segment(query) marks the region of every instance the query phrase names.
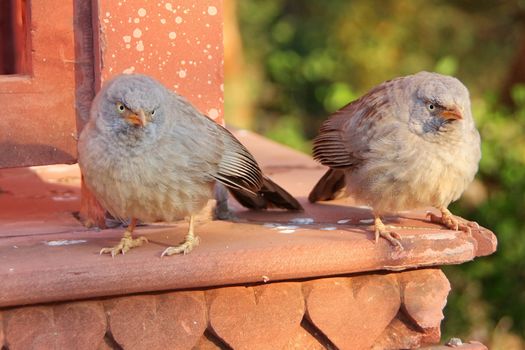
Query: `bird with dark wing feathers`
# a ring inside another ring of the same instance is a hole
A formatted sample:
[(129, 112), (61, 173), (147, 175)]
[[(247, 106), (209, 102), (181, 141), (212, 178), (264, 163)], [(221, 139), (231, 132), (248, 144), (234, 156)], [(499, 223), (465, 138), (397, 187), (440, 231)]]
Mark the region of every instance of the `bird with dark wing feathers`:
[(138, 219), (143, 222), (170, 221), (189, 216), (189, 229), (184, 241), (180, 245), (166, 249), (161, 256), (190, 252), (200, 241), (194, 233), (194, 217), (213, 196), (213, 188), (216, 182), (225, 185), (244, 206), (254, 209), (281, 208), (291, 210), (302, 210), (301, 205), (287, 192), (261, 173), (261, 169), (252, 155), (229, 131), (196, 110), (185, 98), (169, 90), (153, 78), (143, 75), (119, 75), (106, 83), (93, 101), (90, 119), (80, 135), (78, 144), (79, 162), (85, 183), (110, 214), (119, 219), (132, 219), (119, 244), (113, 247), (101, 249), (101, 253), (122, 254), (147, 241), (144, 237), (132, 238), (132, 234)]
[(462, 223), (446, 209), (450, 203), (458, 199), (474, 178), (481, 157), (480, 138), (471, 113), (469, 93), (466, 87), (456, 78), (435, 73), (421, 72), (416, 74), (398, 78), (382, 83), (357, 100), (343, 107), (322, 124), (319, 134), (315, 139), (313, 149), (314, 158), (330, 168), (310, 192), (309, 200), (313, 202), (332, 199), (350, 194), (358, 201), (371, 207), (374, 213), (376, 243), (380, 235), (398, 247), (402, 247), (398, 233), (386, 228), (381, 219), (382, 214), (424, 207), (432, 206), (441, 210), (441, 217), (429, 213), (431, 221), (440, 223), (451, 229), (470, 231), (470, 227), (476, 223)]

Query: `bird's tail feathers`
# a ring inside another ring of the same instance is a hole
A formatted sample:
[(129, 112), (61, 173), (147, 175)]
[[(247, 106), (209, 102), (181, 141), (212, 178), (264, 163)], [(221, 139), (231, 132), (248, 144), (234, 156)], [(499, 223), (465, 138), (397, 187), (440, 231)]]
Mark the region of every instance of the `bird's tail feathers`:
[(323, 201), (336, 199), (344, 196), (346, 188), (346, 183), (344, 171), (340, 170), (333, 169), (329, 169), (321, 178), (314, 187), (308, 196), (308, 200), (313, 203), (319, 201)]
[(233, 197), (242, 205), (247, 208), (255, 210), (274, 209), (276, 208), (294, 211), (302, 211), (304, 210), (300, 203), (289, 193), (267, 177), (263, 175), (263, 182), (260, 190), (255, 195), (242, 189), (228, 188)]

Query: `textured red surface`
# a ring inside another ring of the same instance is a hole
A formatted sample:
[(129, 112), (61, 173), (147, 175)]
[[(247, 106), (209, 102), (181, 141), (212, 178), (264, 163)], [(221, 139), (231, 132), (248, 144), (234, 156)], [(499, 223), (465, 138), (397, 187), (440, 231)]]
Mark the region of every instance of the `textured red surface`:
[(216, 0), (197, 1), (189, 0), (147, 2), (140, 0), (99, 0), (98, 4), (99, 46), (95, 48), (101, 65), (99, 78), (103, 81), (119, 73), (146, 73), (155, 77), (161, 81), (169, 88), (188, 98), (200, 111), (220, 122), (223, 114), (223, 82), (222, 1)]

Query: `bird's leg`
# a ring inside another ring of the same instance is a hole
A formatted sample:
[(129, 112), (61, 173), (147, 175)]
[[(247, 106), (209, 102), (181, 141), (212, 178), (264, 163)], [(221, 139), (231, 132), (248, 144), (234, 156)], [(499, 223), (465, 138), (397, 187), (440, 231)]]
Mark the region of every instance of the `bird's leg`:
[(183, 242), (177, 246), (173, 247), (169, 247), (161, 254), (161, 258), (166, 255), (170, 256), (176, 254), (188, 254), (195, 247), (199, 244), (199, 237), (194, 235), (194, 217), (195, 216), (191, 215), (189, 221), (189, 227), (188, 232)]
[(430, 212), (427, 213), (427, 218), (429, 218), (431, 222), (440, 224), (446, 226), (448, 229), (458, 231), (458, 230), (466, 232), (470, 234), (471, 232), (471, 228), (479, 229), (479, 225), (475, 222), (462, 222), (457, 219), (446, 207), (440, 207), (439, 209), (442, 215), (440, 217)]
[(379, 215), (375, 214), (374, 213), (375, 236), (375, 242), (377, 243), (379, 239), (380, 235), (381, 236), (387, 240), (395, 247), (402, 250), (404, 248), (403, 247), (400, 241), (401, 237), (395, 232), (387, 230), (385, 226), (381, 220)]
[(121, 253), (124, 255), (127, 252), (131, 249), (135, 247), (141, 246), (144, 242), (148, 242), (147, 238), (143, 237), (139, 237), (135, 239), (132, 238), (132, 234), (135, 227), (137, 223), (137, 218), (132, 218), (130, 223), (127, 228), (121, 241), (116, 246), (108, 248), (102, 248), (99, 254), (106, 254), (110, 253), (112, 257)]

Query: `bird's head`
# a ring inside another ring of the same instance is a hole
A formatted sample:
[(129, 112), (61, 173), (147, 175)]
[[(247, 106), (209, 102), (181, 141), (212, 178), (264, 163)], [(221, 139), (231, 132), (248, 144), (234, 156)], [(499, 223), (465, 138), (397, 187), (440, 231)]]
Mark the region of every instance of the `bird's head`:
[(94, 101), (94, 113), (101, 123), (115, 133), (124, 134), (132, 134), (136, 135), (156, 133), (158, 127), (164, 123), (164, 114), (163, 103), (167, 97), (168, 93), (167, 89), (154, 79), (147, 76), (135, 74), (130, 75), (124, 74), (116, 77), (107, 83), (99, 93)]
[(449, 134), (454, 134), (470, 128), (474, 128), (474, 123), (470, 107), (470, 100), (467, 88), (456, 78), (435, 73), (421, 72), (410, 77), (408, 84), (411, 104), (409, 108), (409, 124), (412, 131), (425, 137), (432, 138)]

